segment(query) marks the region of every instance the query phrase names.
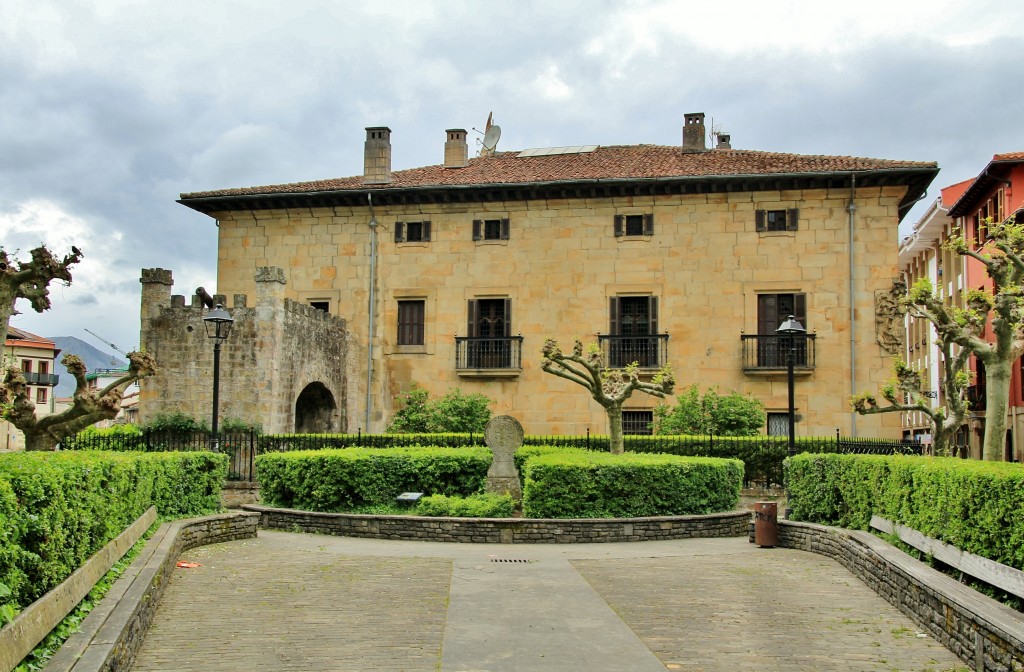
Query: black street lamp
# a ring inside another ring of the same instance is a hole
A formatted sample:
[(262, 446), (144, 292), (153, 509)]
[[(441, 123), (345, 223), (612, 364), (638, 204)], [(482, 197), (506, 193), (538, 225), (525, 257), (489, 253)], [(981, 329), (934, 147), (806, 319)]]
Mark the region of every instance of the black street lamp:
[(218, 304), (204, 319), (207, 334), (209, 338), (214, 340), (213, 384), (212, 425), (213, 449), (218, 450), (219, 381), (220, 353), (221, 345), (229, 336), (233, 322), (229, 313), (223, 308), (222, 304)]
[[(789, 315), (786, 321), (782, 323), (776, 331), (778, 335), (788, 337), (787, 357), (788, 407), (789, 438), (788, 449), (788, 457), (792, 457), (796, 454), (795, 441), (795, 405), (794, 362), (797, 338), (806, 335), (806, 329), (796, 320), (794, 315)], [(787, 494), (786, 519), (790, 518), (791, 511)]]

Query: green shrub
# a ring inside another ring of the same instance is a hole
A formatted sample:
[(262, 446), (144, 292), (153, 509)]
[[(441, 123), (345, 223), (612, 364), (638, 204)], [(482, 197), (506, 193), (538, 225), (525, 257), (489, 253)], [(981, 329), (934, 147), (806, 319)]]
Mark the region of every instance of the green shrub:
[(899, 523), (964, 550), (1024, 570), (1024, 468), (1021, 464), (910, 456), (826, 455), (798, 455), (787, 462), (787, 486), (794, 519), (857, 529), (868, 529), (871, 516), (877, 515)]
[(13, 603), (24, 607), (64, 580), (96, 551), (119, 533), (153, 504), (162, 516), (175, 517), (207, 513), (218, 510), (227, 468), (227, 456), (203, 452), (146, 454), (93, 452), (15, 453), (0, 455), (0, 581), (11, 590)]
[(687, 434), (692, 435), (747, 436), (760, 434), (765, 425), (767, 416), (763, 402), (750, 396), (734, 391), (727, 395), (720, 395), (716, 387), (708, 388), (702, 396), (697, 385), (692, 385), (677, 396), (677, 406), (671, 409), (662, 403), (655, 410), (655, 433), (663, 435)]
[(167, 432), (180, 432), (184, 433), (191, 432), (210, 432), (209, 426), (205, 420), (198, 420), (182, 412), (174, 412), (170, 413), (159, 413), (154, 416), (153, 419), (146, 423), (146, 428), (154, 431)]
[(273, 505), (317, 511), (347, 511), (358, 507), (390, 503), (398, 494), (409, 491), (449, 495), (469, 495), (482, 490), (491, 460), (491, 451), (483, 448), (404, 447), (385, 449), (351, 448), (338, 450), (300, 451), (264, 454), (257, 457), (256, 466), (263, 499)]
[(495, 402), (481, 393), (465, 394), (455, 387), (438, 400), (430, 400), (428, 392), (414, 383), (408, 392), (400, 397), (401, 407), (395, 412), (387, 432), (392, 433), (421, 433), (482, 432), (492, 414), (490, 407)]
[(122, 424), (105, 428), (89, 427), (70, 437), (63, 439), (61, 443), (61, 450), (109, 450), (142, 451), (146, 450), (145, 436), (141, 427), (134, 424)]
[(614, 455), (573, 450), (530, 457), (525, 464), (523, 511), (527, 518), (592, 518), (700, 514), (730, 510), (737, 506), (744, 467), (740, 461), (712, 458), (691, 458), (652, 454), (634, 454)]
[(502, 495), (490, 493), (479, 493), (465, 497), (438, 495), (427, 496), (420, 499), (416, 508), (416, 513), (423, 516), (446, 517), (503, 518), (511, 517), (514, 509), (514, 502), (510, 495)]

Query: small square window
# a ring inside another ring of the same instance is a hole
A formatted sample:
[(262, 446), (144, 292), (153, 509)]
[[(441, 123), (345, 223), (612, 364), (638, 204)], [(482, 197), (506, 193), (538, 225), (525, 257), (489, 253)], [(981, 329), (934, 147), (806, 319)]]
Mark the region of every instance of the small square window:
[(758, 232), (767, 232), (796, 231), (799, 213), (798, 209), (792, 208), (793, 209), (759, 210), (755, 210), (755, 227)]
[(789, 436), (789, 413), (767, 413), (767, 434), (770, 436)]
[(486, 240), (508, 240), (510, 237), (510, 228), (509, 219), (488, 219), (486, 220), (473, 220), (473, 240), (477, 241)]
[(484, 240), (501, 240), (501, 220), (484, 220)]
[(644, 219), (642, 215), (627, 215), (625, 221), (625, 234), (628, 236), (640, 236), (644, 234)]
[(309, 303), (310, 306), (318, 310), (320, 310), (326, 313), (330, 313), (329, 306), (329, 301), (311, 300)]
[(431, 239), (431, 221), (416, 221), (414, 222), (396, 222), (394, 232), (394, 239), (396, 243), (405, 242), (429, 242)]
[(425, 300), (400, 300), (398, 304), (398, 324), (397, 345), (424, 345), (425, 309)]
[(653, 420), (653, 411), (641, 410), (623, 410), (622, 415), (623, 435), (651, 435), (653, 432), (652, 426)]
[(653, 235), (653, 214), (646, 214), (616, 215), (614, 218), (614, 235), (617, 237), (629, 236), (630, 237), (649, 236)]

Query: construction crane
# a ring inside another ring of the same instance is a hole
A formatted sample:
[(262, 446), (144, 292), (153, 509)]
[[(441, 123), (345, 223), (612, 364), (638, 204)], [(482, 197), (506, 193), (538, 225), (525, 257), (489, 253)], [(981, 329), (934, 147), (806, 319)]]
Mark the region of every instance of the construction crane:
[(87, 328), (84, 329), (84, 330), (108, 346), (120, 353), (126, 357), (129, 356), (127, 352), (113, 343)]

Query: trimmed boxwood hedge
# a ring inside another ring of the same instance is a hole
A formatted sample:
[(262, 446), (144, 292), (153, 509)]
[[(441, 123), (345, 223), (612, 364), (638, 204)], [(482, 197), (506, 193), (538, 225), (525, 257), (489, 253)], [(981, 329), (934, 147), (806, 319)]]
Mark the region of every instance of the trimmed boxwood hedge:
[(1024, 464), (973, 461), (955, 458), (849, 455), (798, 455), (787, 461), (787, 480), (790, 506), (795, 519), (857, 529), (867, 529), (872, 515), (878, 515), (969, 552), (1024, 570)]
[(525, 518), (594, 518), (702, 514), (731, 510), (737, 506), (745, 468), (741, 461), (732, 459), (684, 457), (660, 454), (632, 454), (614, 455), (570, 449), (530, 457), (525, 463), (523, 511)]
[(404, 492), (412, 491), (436, 494), (466, 496), (483, 490), (492, 454), (487, 448), (444, 448), (423, 446), (382, 449), (355, 448), (263, 454), (257, 457), (256, 466), (262, 498), (272, 505), (306, 510), (332, 512), (351, 510), (360, 507), (393, 503), (396, 496)]
[(208, 452), (167, 453), (117, 453), (92, 452), (10, 453), (0, 455), (0, 581), (13, 591), (10, 600), (23, 608), (66, 579), (70, 574), (152, 505), (156, 506), (160, 516), (178, 517), (218, 511), (221, 491), (226, 477), (228, 457)]
[(422, 516), (441, 517), (505, 518), (513, 516), (514, 504), (512, 497), (506, 494), (480, 493), (462, 497), (450, 497), (443, 495), (432, 495), (421, 498), (416, 507), (415, 513)]

